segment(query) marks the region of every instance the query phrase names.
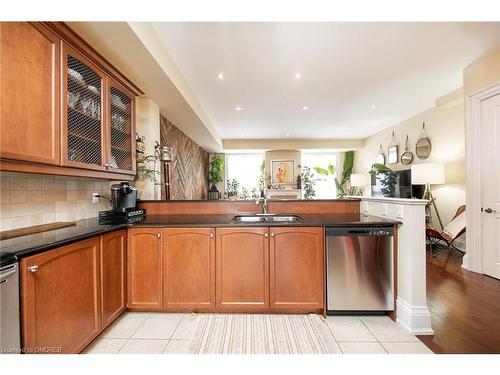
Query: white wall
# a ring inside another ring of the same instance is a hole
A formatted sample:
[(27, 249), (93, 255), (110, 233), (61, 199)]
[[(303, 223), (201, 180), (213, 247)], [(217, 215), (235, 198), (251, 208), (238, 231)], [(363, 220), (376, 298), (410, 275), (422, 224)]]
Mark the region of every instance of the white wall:
[[(139, 136), (145, 136), (145, 151), (146, 155), (154, 155), (154, 151), (155, 141), (160, 142), (160, 118), (159, 107), (152, 99), (145, 97), (136, 97), (136, 131)], [(146, 180), (144, 181), (137, 181), (136, 184), (139, 193), (140, 199), (147, 200), (155, 199), (155, 188), (154, 181)], [(148, 167), (153, 167), (152, 163)]]
[[(406, 135), (409, 134), (409, 147), (415, 156), (412, 164), (432, 162), (445, 163), (446, 184), (432, 186), (433, 191), (444, 226), (449, 222), (459, 206), (465, 203), (465, 123), (463, 91), (458, 90), (436, 100), (436, 106), (428, 111), (419, 114), (394, 126), (388, 128), (368, 138), (363, 149), (356, 151), (354, 173), (367, 173), (375, 160), (381, 143), (387, 158), (387, 148), (390, 144), (393, 129), (399, 146), (400, 155), (404, 152)], [(415, 154), (415, 144), (419, 137), (424, 120), (426, 124), (426, 130), (432, 141), (432, 151), (430, 157), (425, 160), (418, 159)], [(407, 169), (411, 166), (405, 166), (400, 163), (392, 165), (385, 164), (395, 170)], [(438, 225), (436, 217), (434, 224)]]

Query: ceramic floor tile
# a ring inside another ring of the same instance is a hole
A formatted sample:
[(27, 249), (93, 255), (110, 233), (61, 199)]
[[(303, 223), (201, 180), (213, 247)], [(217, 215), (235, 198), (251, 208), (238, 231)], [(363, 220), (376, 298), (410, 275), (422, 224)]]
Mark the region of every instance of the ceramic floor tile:
[(135, 312), (126, 312), (108, 327), (100, 336), (100, 338), (130, 338), (136, 330), (137, 330), (150, 314), (151, 313)]
[(347, 341), (355, 341), (362, 342), (373, 341), (377, 341), (376, 339), (361, 320), (358, 316), (327, 316), (328, 326), (335, 337), (336, 340), (344, 342)]
[(381, 342), (385, 349), (391, 354), (434, 354), (431, 350), (421, 342), (417, 341), (418, 342)]
[(124, 346), (128, 339), (116, 339), (102, 338), (98, 338), (91, 343), (84, 351), (83, 354), (114, 354), (118, 353), (120, 349)]
[(170, 340), (164, 352), (166, 354), (189, 354), (189, 349), (191, 342), (191, 340)]
[(157, 340), (135, 339), (129, 339), (120, 351), (119, 354), (162, 354), (168, 344), (168, 340)]
[(338, 342), (339, 346), (344, 354), (388, 354), (384, 348), (380, 343), (376, 342)]
[(389, 318), (385, 316), (362, 316), (361, 319), (365, 324), (378, 341), (415, 341), (419, 342), (418, 338), (410, 334), (402, 327), (397, 323), (394, 322)]
[(179, 323), (183, 316), (183, 314), (161, 313), (151, 313), (148, 317), (135, 333), (133, 334), (132, 338), (137, 339), (167, 339), (167, 340), (171, 338)]
[(189, 314), (190, 315), (184, 315), (173, 335), (171, 339), (180, 340), (190, 340), (193, 338), (199, 319), (197, 315), (193, 315)]

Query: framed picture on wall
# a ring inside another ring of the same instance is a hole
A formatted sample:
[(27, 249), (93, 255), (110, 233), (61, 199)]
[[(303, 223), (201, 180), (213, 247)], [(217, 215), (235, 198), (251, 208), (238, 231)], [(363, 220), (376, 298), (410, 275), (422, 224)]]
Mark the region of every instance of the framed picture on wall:
[(295, 160), (271, 160), (271, 179), (273, 184), (293, 184), (295, 181)]

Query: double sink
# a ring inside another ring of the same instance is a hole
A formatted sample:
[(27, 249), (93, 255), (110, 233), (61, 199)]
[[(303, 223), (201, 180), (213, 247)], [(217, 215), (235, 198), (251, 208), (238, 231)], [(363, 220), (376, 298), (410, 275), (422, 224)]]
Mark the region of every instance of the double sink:
[(294, 222), (298, 222), (304, 220), (300, 216), (294, 215), (265, 214), (256, 214), (254, 215), (238, 215), (233, 218), (233, 223), (260, 223), (285, 222), (283, 223), (290, 222), (288, 223)]

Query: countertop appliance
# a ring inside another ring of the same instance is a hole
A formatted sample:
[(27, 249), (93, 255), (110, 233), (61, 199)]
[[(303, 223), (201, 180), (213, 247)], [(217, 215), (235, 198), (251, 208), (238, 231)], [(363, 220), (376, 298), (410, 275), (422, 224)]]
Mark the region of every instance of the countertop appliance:
[(0, 331), (0, 353), (5, 354), (20, 354), (20, 315), (19, 306), (19, 280), (18, 263), (14, 254), (6, 253), (0, 253), (0, 316), (1, 320)]
[(394, 263), (393, 226), (375, 227), (348, 227), (326, 228), (327, 285), (327, 312), (331, 314), (358, 311), (369, 312), (394, 310)]
[(111, 185), (111, 198), (113, 210), (120, 212), (125, 212), (131, 209), (135, 209), (136, 205), (137, 197), (137, 189), (126, 182), (122, 182), (119, 184), (115, 184)]

